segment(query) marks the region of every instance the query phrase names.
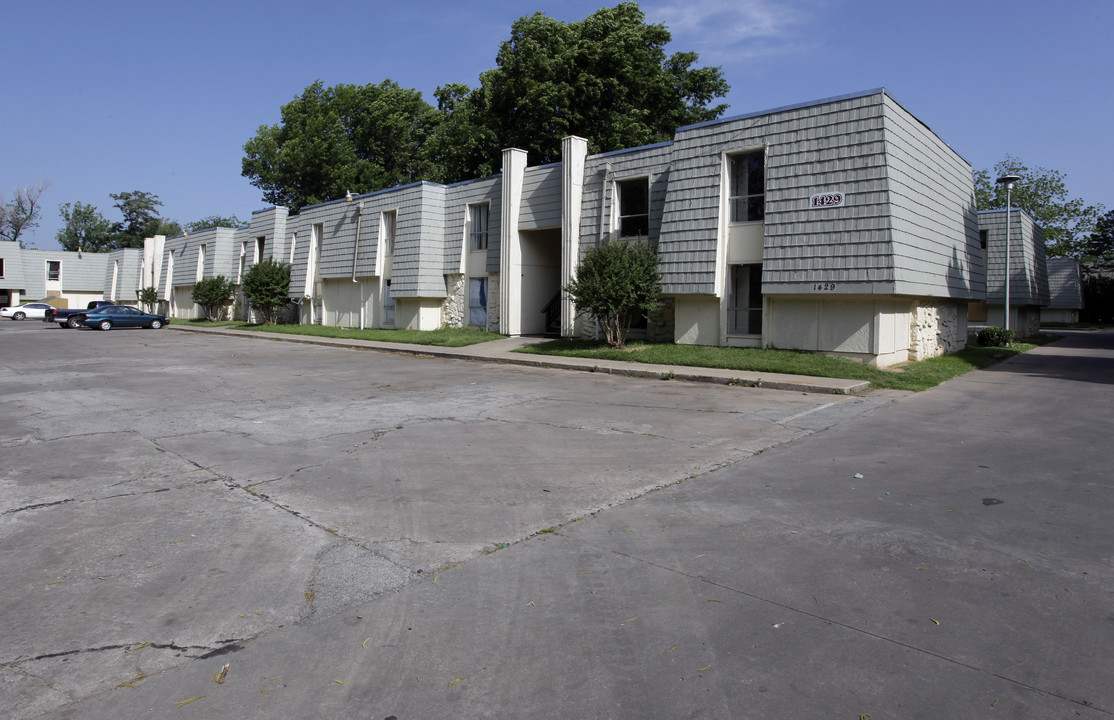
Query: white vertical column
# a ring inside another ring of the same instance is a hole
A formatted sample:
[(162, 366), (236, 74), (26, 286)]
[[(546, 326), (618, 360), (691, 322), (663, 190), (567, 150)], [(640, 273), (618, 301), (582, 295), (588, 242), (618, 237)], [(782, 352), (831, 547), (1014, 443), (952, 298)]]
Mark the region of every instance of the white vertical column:
[(561, 260), (561, 334), (565, 338), (574, 335), (575, 307), (572, 296), (563, 289), (572, 280), (579, 260), (579, 246), (585, 163), (588, 151), (588, 141), (584, 138), (573, 136), (562, 138), (562, 214), (561, 235), (562, 239)]
[(527, 162), (527, 151), (512, 148), (503, 150), (501, 223), (500, 227), (500, 305), (499, 332), (508, 335), (520, 335), (522, 324), (522, 253), (519, 224), (524, 173)]

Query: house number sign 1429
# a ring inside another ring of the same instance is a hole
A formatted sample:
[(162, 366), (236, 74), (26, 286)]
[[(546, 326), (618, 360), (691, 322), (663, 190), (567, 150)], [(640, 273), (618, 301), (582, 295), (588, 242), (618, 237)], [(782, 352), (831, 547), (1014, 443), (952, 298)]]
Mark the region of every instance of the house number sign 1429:
[(809, 207), (813, 209), (822, 208), (838, 207), (844, 205), (844, 194), (840, 192), (828, 192), (811, 195)]

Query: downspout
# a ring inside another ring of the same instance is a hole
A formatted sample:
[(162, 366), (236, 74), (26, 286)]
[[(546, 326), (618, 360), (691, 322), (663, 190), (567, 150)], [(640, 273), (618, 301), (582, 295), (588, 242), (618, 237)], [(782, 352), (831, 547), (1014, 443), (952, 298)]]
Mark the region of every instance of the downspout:
[(352, 262), (352, 282), (359, 282), (360, 288), (359, 330), (365, 329), (365, 313), (364, 282), (356, 280), (358, 254), (360, 238), (360, 233), (364, 203), (360, 201), (357, 206), (356, 211), (356, 228), (353, 257)]

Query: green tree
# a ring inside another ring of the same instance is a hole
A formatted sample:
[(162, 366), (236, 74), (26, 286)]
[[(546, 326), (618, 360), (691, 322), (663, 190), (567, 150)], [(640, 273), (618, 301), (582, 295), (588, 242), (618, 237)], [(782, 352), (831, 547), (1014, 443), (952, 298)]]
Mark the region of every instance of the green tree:
[(12, 201), (5, 202), (0, 194), (0, 240), (18, 242), (20, 247), (26, 247), (20, 236), (26, 231), (37, 227), (41, 209), (41, 198), (48, 184), (44, 182), (32, 187), (17, 186)]
[(64, 251), (106, 252), (114, 247), (113, 225), (92, 205), (84, 204), (80, 202), (66, 203), (59, 206), (59, 213), (64, 222), (63, 226), (57, 231), (55, 239)]
[(232, 228), (239, 228), (246, 224), (234, 215), (227, 217), (216, 215), (211, 215), (185, 224), (185, 230), (189, 232), (197, 232), (208, 229), (217, 227)]
[(157, 289), (153, 286), (146, 286), (141, 289), (138, 296), (138, 300), (148, 312), (153, 312), (155, 304), (158, 302), (158, 296)]
[(614, 348), (623, 348), (632, 321), (660, 307), (662, 303), (660, 292), (661, 275), (656, 251), (649, 245), (639, 241), (612, 240), (590, 249), (579, 266), (575, 278), (564, 288), (573, 298), (579, 315), (587, 315), (597, 320), (604, 330), (607, 343)]
[(266, 324), (271, 325), (276, 324), (278, 312), (289, 303), (290, 265), (272, 258), (268, 258), (252, 266), (243, 276), (242, 287), (245, 295), (253, 308), (262, 315)]
[(663, 24), (647, 24), (637, 2), (623, 2), (613, 8), (603, 8), (579, 22), (564, 23), (539, 13), (521, 18), (512, 25), (510, 40), (503, 42), (497, 56), (497, 67), (482, 74), (479, 88), (467, 97), (481, 124), (491, 130), (499, 146), (526, 149), (534, 163), (559, 161), (561, 137), (573, 134), (587, 138), (593, 154), (672, 139), (676, 127), (718, 118), (728, 106), (709, 104), (730, 90), (719, 68), (695, 68), (699, 55), (691, 52), (664, 53), (672, 35)]
[(435, 109), (423, 100), (419, 91), (405, 88), (388, 79), (377, 85), (339, 85), (327, 88), (318, 80), (281, 108), (281, 124), (261, 126), (256, 135), (245, 143), (241, 174), (263, 192), (263, 201), (296, 208), (341, 197), (348, 191), (368, 192), (429, 177), (429, 173), (422, 160), (421, 150), (430, 129), (437, 124), (439, 117)]
[(1015, 174), (1020, 176), (1011, 193), (1012, 207), (1024, 209), (1042, 229), (1049, 256), (1079, 257), (1084, 253), (1083, 241), (1094, 228), (1096, 221), (1103, 211), (1103, 206), (1087, 206), (1082, 199), (1069, 197), (1064, 172), (1039, 167), (1030, 169), (1017, 157), (1009, 155), (995, 165), (993, 177), (987, 169), (974, 172), (976, 199), (979, 210), (1006, 209), (1007, 191), (1005, 186), (996, 183), (996, 179), (1007, 174)]
[(1114, 264), (1114, 210), (1111, 210), (1097, 220), (1093, 231), (1084, 240), (1081, 245), (1081, 259), (1087, 264), (1109, 266)]
[[(113, 248), (142, 248), (144, 239), (158, 234), (163, 222), (155, 210), (163, 204), (156, 195), (138, 190), (136, 191), (110, 194), (111, 198), (116, 201), (115, 206), (122, 214), (123, 220), (113, 225)], [(178, 232), (173, 234), (180, 234), (180, 226)]]
[(234, 296), (234, 283), (222, 275), (198, 280), (193, 287), (192, 299), (205, 310), (207, 320), (213, 322), (222, 318), (224, 308), (230, 304)]

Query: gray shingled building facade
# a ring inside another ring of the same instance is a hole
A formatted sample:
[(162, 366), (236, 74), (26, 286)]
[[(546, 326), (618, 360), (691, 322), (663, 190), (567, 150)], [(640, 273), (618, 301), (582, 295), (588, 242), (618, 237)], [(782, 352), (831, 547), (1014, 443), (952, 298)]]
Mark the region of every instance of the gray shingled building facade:
[(804, 349), (848, 356), (883, 365), (928, 357), (961, 348), (966, 338), (968, 302), (984, 298), (985, 280), (970, 165), (884, 91), (880, 89), (679, 128), (671, 142), (590, 156), (583, 138), (564, 138), (562, 162), (529, 168), (523, 150), (506, 149), (500, 175), (449, 185), (422, 182), (304, 208), (295, 216), (277, 207), (255, 213), (249, 226), (165, 239), (156, 261), (160, 299), (174, 316), (197, 316), (188, 295), (196, 279), (218, 273), (237, 279), (254, 261), (272, 256), (292, 264), (291, 296), (299, 322), (355, 327), (434, 328), (475, 324), (512, 335), (550, 332), (568, 336), (592, 336), (594, 328), (562, 290), (586, 251), (601, 242), (620, 240), (653, 243), (660, 256), (666, 307), (637, 331), (651, 338), (696, 344)]

